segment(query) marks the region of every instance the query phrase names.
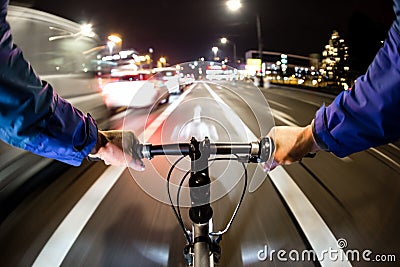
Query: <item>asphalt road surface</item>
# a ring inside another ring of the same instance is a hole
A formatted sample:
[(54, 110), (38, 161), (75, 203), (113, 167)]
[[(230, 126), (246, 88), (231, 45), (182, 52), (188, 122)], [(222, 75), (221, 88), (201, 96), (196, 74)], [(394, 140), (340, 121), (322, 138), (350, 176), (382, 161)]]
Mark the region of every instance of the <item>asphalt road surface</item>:
[[(3, 182), (8, 178), (7, 186), (1, 188), (0, 266), (185, 266), (182, 252), (185, 245), (185, 239), (169, 205), (165, 203), (166, 195), (165, 178), (172, 159), (158, 158), (145, 162), (148, 169), (142, 174), (122, 168), (105, 166), (102, 162), (85, 162), (79, 167), (71, 167), (22, 152), (1, 144), (0, 173)], [(256, 191), (247, 193), (236, 218), (221, 242), (222, 254), (220, 266), (398, 266), (400, 261), (400, 214), (400, 142), (363, 151), (342, 159), (321, 151), (315, 158), (272, 171)], [(238, 82), (232, 90), (224, 90), (224, 81), (216, 84), (194, 83), (181, 96), (176, 96), (168, 103), (149, 113), (145, 110), (129, 110), (112, 117), (110, 127), (134, 130), (143, 141), (155, 143), (187, 140), (190, 135), (208, 136), (224, 141), (241, 139), (248, 130), (256, 137), (266, 134), (252, 111), (266, 108), (252, 103), (251, 83)], [(316, 111), (323, 103), (329, 104), (334, 97), (325, 94), (297, 89), (272, 86), (261, 90), (268, 102), (277, 125), (307, 125)], [(209, 171), (218, 189), (215, 194), (213, 226), (215, 230), (223, 229), (229, 220), (239, 198), (244, 183), (241, 167), (216, 163)], [(190, 227), (186, 207), (182, 211), (186, 226)], [(319, 258), (306, 258), (311, 249)], [(261, 181), (265, 178), (258, 173), (251, 178)], [(182, 174), (187, 163), (183, 163), (177, 174)], [(206, 108), (203, 103), (213, 99)], [(20, 181), (13, 187), (12, 179)], [(271, 122), (266, 114), (265, 122)], [(250, 174), (256, 169), (250, 166)], [(185, 202), (185, 191), (181, 201)]]

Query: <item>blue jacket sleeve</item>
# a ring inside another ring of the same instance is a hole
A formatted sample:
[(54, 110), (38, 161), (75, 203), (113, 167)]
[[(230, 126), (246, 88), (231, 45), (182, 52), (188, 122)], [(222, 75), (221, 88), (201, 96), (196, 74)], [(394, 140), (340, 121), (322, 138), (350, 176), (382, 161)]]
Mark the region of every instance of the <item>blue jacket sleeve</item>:
[(58, 95), (49, 83), (40, 80), (24, 57), (21, 50), (13, 44), (10, 27), (6, 20), (8, 0), (0, 0), (0, 109), (0, 139), (11, 145), (27, 150), (42, 156), (55, 159), (76, 166), (80, 165), (82, 161), (90, 152), (97, 140), (97, 127), (95, 122), (90, 116), (83, 113)]
[[(394, 141), (400, 138), (400, 45), (399, 16), (389, 31), (389, 35), (384, 45), (378, 52), (368, 69), (365, 75), (358, 78), (353, 88), (349, 91), (341, 92), (328, 107), (323, 106), (317, 112), (314, 121), (314, 132), (316, 140), (320, 140), (326, 145), (327, 149), (339, 157), (343, 157), (362, 150)], [(399, 1), (395, 0), (395, 13), (399, 13)]]

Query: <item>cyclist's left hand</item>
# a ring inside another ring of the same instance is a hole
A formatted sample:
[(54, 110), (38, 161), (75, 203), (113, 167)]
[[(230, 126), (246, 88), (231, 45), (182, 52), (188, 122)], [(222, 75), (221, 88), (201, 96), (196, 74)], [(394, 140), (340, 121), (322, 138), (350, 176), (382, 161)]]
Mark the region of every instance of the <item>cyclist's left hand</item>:
[(139, 171), (143, 171), (145, 166), (140, 157), (138, 149), (139, 142), (134, 133), (130, 131), (124, 131), (115, 130), (111, 131), (99, 131), (97, 144), (92, 152), (89, 156), (95, 158), (99, 158), (104, 161), (106, 165), (123, 166), (127, 166)]

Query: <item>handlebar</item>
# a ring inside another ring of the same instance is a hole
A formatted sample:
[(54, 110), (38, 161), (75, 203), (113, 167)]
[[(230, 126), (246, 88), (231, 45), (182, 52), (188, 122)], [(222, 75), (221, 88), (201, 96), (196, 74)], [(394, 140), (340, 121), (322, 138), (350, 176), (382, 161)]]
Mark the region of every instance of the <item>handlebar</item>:
[(143, 158), (151, 159), (155, 156), (164, 155), (178, 155), (185, 156), (198, 153), (196, 144), (200, 146), (199, 152), (208, 156), (211, 155), (236, 155), (245, 162), (260, 163), (268, 161), (271, 158), (275, 148), (273, 141), (270, 137), (264, 137), (259, 141), (247, 143), (210, 143), (209, 139), (206, 137), (203, 141), (199, 142), (193, 137), (189, 143), (180, 143), (161, 145), (143, 144), (139, 147), (140, 151), (139, 155)]
[[(192, 236), (190, 236), (183, 222), (179, 207), (179, 194), (182, 184), (189, 172), (183, 177), (177, 195), (177, 207), (175, 207), (171, 197), (169, 186), (172, 171), (176, 165), (182, 158), (176, 161), (171, 167), (167, 177), (167, 190), (171, 206), (187, 240), (188, 245), (185, 247), (184, 254), (188, 264), (194, 263), (194, 266), (209, 266), (211, 254), (217, 262), (220, 256), (220, 249), (219, 244), (222, 234), (227, 231), (235, 218), (241, 204), (246, 191), (247, 181), (247, 170), (244, 164), (245, 162), (260, 163), (265, 162), (271, 159), (275, 148), (273, 140), (269, 137), (263, 137), (259, 141), (246, 143), (211, 143), (208, 137), (201, 141), (197, 141), (193, 136), (189, 143), (175, 143), (162, 145), (142, 144), (135, 147), (140, 150), (135, 152), (142, 158), (151, 159), (156, 156), (162, 155), (185, 156), (190, 156), (191, 160), (191, 168), (189, 182), (191, 206), (189, 210), (189, 216), (193, 224)], [(229, 222), (224, 230), (216, 233), (209, 233), (209, 222), (213, 215), (213, 210), (210, 204), (210, 187), (211, 181), (208, 168), (209, 160), (210, 155), (234, 155), (241, 164), (245, 170), (244, 174), (245, 180), (243, 191), (241, 197)]]

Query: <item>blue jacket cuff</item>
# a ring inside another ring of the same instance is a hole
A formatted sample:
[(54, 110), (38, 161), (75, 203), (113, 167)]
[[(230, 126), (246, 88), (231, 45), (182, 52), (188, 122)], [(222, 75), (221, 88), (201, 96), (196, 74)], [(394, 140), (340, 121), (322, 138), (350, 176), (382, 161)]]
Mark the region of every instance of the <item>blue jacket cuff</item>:
[(326, 108), (324, 104), (316, 113), (314, 121), (313, 132), (314, 138), (318, 145), (322, 150), (329, 151), (339, 157), (345, 157), (348, 153), (342, 149), (344, 146), (340, 145), (330, 133), (327, 126)]

